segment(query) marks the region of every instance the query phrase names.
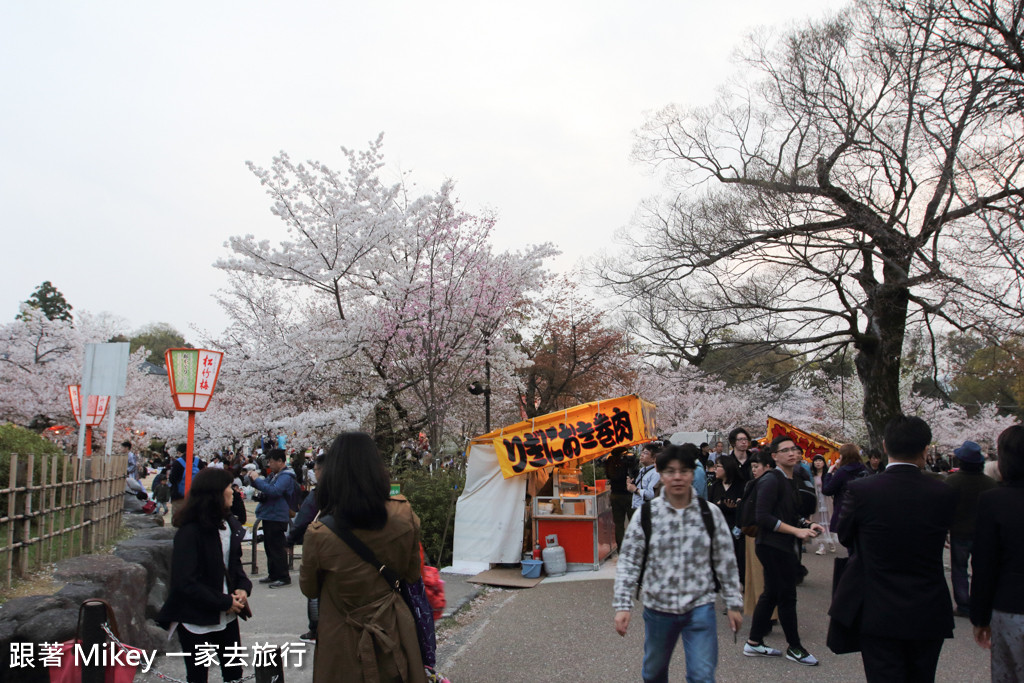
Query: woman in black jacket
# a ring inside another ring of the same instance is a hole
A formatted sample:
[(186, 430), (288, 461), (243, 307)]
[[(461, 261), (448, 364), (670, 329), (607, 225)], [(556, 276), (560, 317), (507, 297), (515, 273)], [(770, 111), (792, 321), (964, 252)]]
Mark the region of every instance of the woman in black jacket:
[(972, 572), (970, 594), (970, 615), (976, 641), (980, 646), (991, 650), (991, 680), (1024, 680), (1024, 544), (1020, 543), (1024, 535), (1024, 427), (1017, 425), (1002, 431), (997, 441), (999, 471), (1004, 481), (1003, 486), (983, 492), (979, 497), (972, 553)]
[(824, 479), (822, 490), (824, 495), (833, 497), (833, 511), (830, 520), (829, 528), (833, 530), (837, 529), (847, 486), (849, 482), (868, 475), (868, 471), (862, 461), (859, 447), (851, 442), (842, 445), (839, 450), (840, 459), (837, 465), (833, 465)]
[(207, 644), (217, 647), (223, 681), (239, 681), (243, 674), (242, 666), (226, 666), (229, 658), (225, 648), (241, 644), (237, 616), (245, 618), (250, 614), (247, 600), (253, 586), (241, 566), (241, 542), (245, 532), (230, 512), (233, 494), (231, 473), (222, 469), (206, 468), (195, 476), (186, 502), (175, 517), (177, 530), (173, 546), (170, 592), (157, 618), (158, 623), (177, 632), (182, 651), (192, 655), (185, 658), (188, 683), (207, 683), (208, 668), (197, 664), (195, 657), (198, 645)]
[[(716, 461), (714, 469), (715, 477), (708, 494), (708, 500), (720, 507), (730, 530), (736, 529), (737, 524), (737, 510), (739, 502), (742, 497), (745, 483), (742, 479), (738, 462), (732, 456), (723, 456)], [(734, 532), (734, 550), (737, 560), (737, 566), (741, 568), (745, 567), (745, 536)], [(746, 578), (742, 569), (740, 573), (741, 585)]]

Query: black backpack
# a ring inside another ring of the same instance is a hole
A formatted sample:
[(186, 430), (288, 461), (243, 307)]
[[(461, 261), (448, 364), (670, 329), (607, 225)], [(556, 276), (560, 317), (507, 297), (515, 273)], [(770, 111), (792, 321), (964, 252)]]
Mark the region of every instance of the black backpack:
[(797, 514), (805, 518), (810, 519), (814, 514), (817, 509), (817, 497), (815, 491), (813, 480), (800, 465), (794, 471), (792, 483), (796, 490), (796, 510)]
[[(783, 477), (783, 486), (789, 486), (794, 498), (794, 507), (797, 514), (808, 519), (816, 512), (817, 500), (813, 483), (810, 479), (795, 471), (792, 480), (788, 479), (781, 471), (773, 468), (766, 472), (758, 479), (752, 480), (752, 486), (743, 499), (737, 517), (737, 524), (744, 534), (751, 537), (757, 537), (759, 529), (756, 522), (756, 506), (759, 484), (764, 477), (779, 476)], [(786, 488), (781, 488), (781, 495), (785, 495)]]
[[(704, 498), (697, 498), (705, 528), (709, 536), (709, 553), (712, 576), (716, 593), (720, 592), (721, 586), (715, 567), (714, 536), (714, 522), (709, 504)], [(652, 529), (650, 501), (645, 501), (640, 509), (641, 519), (641, 526), (644, 533), (645, 541), (641, 564), (641, 568), (636, 588), (636, 597), (639, 599), (646, 567)]]
[(761, 479), (752, 479), (746, 487), (736, 518), (736, 524), (746, 536), (757, 537), (758, 529), (756, 522), (756, 507), (758, 483)]

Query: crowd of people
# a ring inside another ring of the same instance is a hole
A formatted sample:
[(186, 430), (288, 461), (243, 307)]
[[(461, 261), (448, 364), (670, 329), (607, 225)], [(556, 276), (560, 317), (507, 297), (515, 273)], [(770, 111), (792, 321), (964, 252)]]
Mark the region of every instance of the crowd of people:
[[(758, 444), (744, 428), (733, 429), (725, 444), (676, 445), (663, 441), (644, 445), (635, 463), (625, 448), (612, 453), (606, 461), (619, 553), (613, 602), (615, 630), (626, 635), (634, 595), (642, 601), (646, 628), (642, 670), (643, 681), (668, 681), (668, 664), (677, 639), (683, 640), (688, 681), (714, 681), (718, 655), (714, 608), (718, 594), (725, 603), (730, 629), (738, 633), (744, 616), (751, 620), (741, 654), (752, 657), (782, 657), (802, 665), (815, 666), (819, 660), (800, 643), (796, 589), (807, 572), (801, 561), (804, 551), (824, 555), (845, 548), (829, 614), (837, 630), (853, 635), (868, 681), (933, 681), (944, 638), (952, 638), (954, 615), (971, 620), (978, 645), (991, 649), (992, 681), (1024, 681), (1024, 515), (1024, 427), (1010, 427), (999, 436), (996, 454), (986, 459), (979, 444), (968, 440), (948, 458), (933, 453), (931, 429), (921, 418), (900, 416), (886, 425), (883, 452), (845, 443), (832, 464), (819, 454), (808, 460), (795, 439), (784, 434)], [(787, 647), (771, 647), (766, 641), (778, 623)], [(950, 547), (952, 600), (943, 563), (943, 547)], [(709, 515), (702, 498), (713, 504)]]
[[(246, 534), (236, 504), (245, 489), (255, 494), (269, 573), (258, 581), (273, 589), (290, 584), (286, 553), (288, 545), (303, 544), (299, 586), (307, 599), (309, 630), (301, 639), (330, 646), (314, 650), (314, 681), (337, 680), (337, 671), (350, 672), (354, 680), (426, 682), (444, 680), (433, 671), (432, 652), (422, 651), (419, 629), (424, 627), (396, 589), (398, 580), (413, 586), (420, 582), (423, 562), (418, 518), (404, 496), (391, 496), (390, 477), (371, 436), (361, 433), (340, 434), (328, 449), (307, 460), (303, 450), (289, 461), (285, 449), (273, 447), (253, 458), (217, 457), (204, 464), (197, 458), (187, 495), (179, 483), (185, 479), (187, 463), (183, 453), (162, 463), (162, 473), (169, 489), (175, 533), (169, 594), (157, 621), (177, 637), (185, 657), (188, 683), (206, 683), (209, 669), (198, 664), (200, 651), (217, 651), (224, 681), (241, 680), (242, 670), (223, 664), (241, 639), (238, 621), (251, 615), (247, 600), (254, 587), (241, 565), (241, 544)], [(316, 482), (312, 495), (300, 495), (310, 481)], [(394, 584), (387, 579), (390, 567), (398, 578)]]
[[(808, 460), (795, 439), (785, 434), (760, 444), (743, 427), (731, 430), (725, 443), (693, 445), (651, 441), (634, 457), (630, 449), (616, 449), (605, 460), (619, 551), (613, 600), (615, 631), (627, 633), (634, 599), (642, 600), (645, 631), (642, 680), (664, 682), (677, 639), (686, 651), (687, 681), (714, 681), (718, 658), (716, 600), (721, 597), (730, 629), (738, 634), (748, 619), (741, 655), (785, 659), (810, 667), (819, 663), (799, 639), (798, 587), (805, 574), (803, 553), (848, 555), (834, 587), (830, 618), (855, 636), (867, 681), (933, 681), (944, 639), (952, 637), (954, 616), (970, 619), (978, 645), (991, 649), (992, 680), (1024, 680), (1024, 469), (1024, 427), (1011, 427), (998, 436), (996, 457), (987, 458), (978, 444), (967, 440), (949, 459), (930, 457), (931, 430), (921, 418), (900, 416), (885, 427), (883, 453), (844, 443), (832, 464), (819, 455)], [(371, 671), (380, 681), (436, 681), (417, 631), (417, 617), (395, 589), (398, 581), (419, 581), (423, 564), (418, 519), (405, 498), (390, 495), (390, 476), (370, 435), (346, 432), (324, 453), (271, 447), (250, 457), (220, 455), (205, 463), (196, 457), (187, 497), (185, 448), (159, 462), (152, 490), (157, 504), (170, 505), (176, 534), (169, 598), (158, 621), (176, 633), (183, 651), (237, 646), (252, 587), (240, 563), (246, 495), (255, 495), (269, 574), (259, 581), (272, 589), (290, 584), (286, 548), (300, 542), (304, 547), (299, 585), (308, 602), (309, 629), (303, 640), (332, 643), (314, 655), (314, 680), (328, 680), (336, 670)], [(127, 444), (130, 480), (139, 481), (147, 468)], [(205, 683), (208, 670), (186, 660), (189, 683)], [(943, 547), (950, 548), (952, 598), (943, 566)], [(387, 640), (388, 648), (361, 647), (366, 638)], [(786, 647), (768, 643), (778, 625)], [(224, 668), (224, 681), (237, 680), (241, 672)]]

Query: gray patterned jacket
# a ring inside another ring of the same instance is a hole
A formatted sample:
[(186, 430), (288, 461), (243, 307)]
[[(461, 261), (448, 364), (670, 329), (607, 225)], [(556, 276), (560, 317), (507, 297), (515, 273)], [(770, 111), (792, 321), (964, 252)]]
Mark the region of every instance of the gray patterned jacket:
[[(642, 592), (644, 606), (667, 613), (682, 614), (695, 608), (715, 601), (714, 585), (710, 564), (710, 542), (694, 492), (689, 505), (681, 510), (674, 509), (662, 495), (651, 501), (651, 536)], [(644, 535), (641, 524), (641, 514), (636, 512), (626, 531), (617, 565), (613, 603), (615, 611), (630, 611), (644, 551)], [(721, 511), (712, 503), (711, 510), (715, 527), (715, 568), (722, 587), (723, 599), (729, 609), (741, 611), (743, 602), (732, 536)]]

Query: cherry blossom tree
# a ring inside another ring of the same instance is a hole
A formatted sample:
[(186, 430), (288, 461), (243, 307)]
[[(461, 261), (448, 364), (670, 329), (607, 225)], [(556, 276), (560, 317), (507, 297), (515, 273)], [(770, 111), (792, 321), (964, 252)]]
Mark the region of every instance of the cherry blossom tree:
[[(123, 328), (123, 321), (108, 315), (95, 315), (81, 311), (76, 324), (56, 316), (52, 321), (42, 311), (24, 305), (16, 321), (0, 327), (0, 419), (39, 428), (59, 423), (74, 424), (66, 386), (81, 383), (85, 344), (106, 342)], [(120, 438), (131, 434), (133, 428), (149, 420), (153, 416), (168, 415), (173, 409), (166, 378), (148, 374), (143, 368), (146, 351), (140, 348), (129, 359), (125, 395), (119, 398), (116, 419)], [(97, 430), (97, 435), (103, 434), (110, 422), (106, 419)]]
[[(382, 451), (388, 455), (401, 436), (424, 429), (434, 450), (442, 447), (450, 407), (463, 391), (468, 376), (480, 374), (486, 352), (497, 365), (516, 351), (499, 334), (512, 311), (522, 303), (527, 292), (543, 281), (542, 260), (556, 252), (550, 245), (531, 246), (515, 253), (494, 253), (489, 242), (495, 219), (460, 210), (450, 181), (428, 195), (413, 197), (404, 181), (388, 185), (381, 180), (382, 144), (380, 137), (363, 153), (342, 149), (350, 167), (344, 175), (319, 162), (295, 164), (282, 152), (267, 169), (249, 165), (272, 199), (272, 213), (283, 221), (287, 235), (276, 247), (249, 235), (228, 240), (232, 255), (215, 264), (251, 282), (262, 281), (261, 289), (237, 288), (227, 309), (234, 322), (229, 335), (252, 363), (248, 378), (261, 366), (287, 378), (281, 388), (306, 402), (313, 394), (322, 402), (321, 409), (331, 410), (353, 402), (374, 401), (373, 428)], [(253, 341), (252, 326), (262, 328)]]
[(71, 417), (66, 385), (79, 383), (81, 376), (81, 354), (84, 342), (82, 330), (73, 326), (72, 321), (58, 318), (51, 320), (39, 309), (23, 305), (17, 320), (0, 328), (0, 419), (23, 425), (49, 426), (57, 421), (67, 422)]

